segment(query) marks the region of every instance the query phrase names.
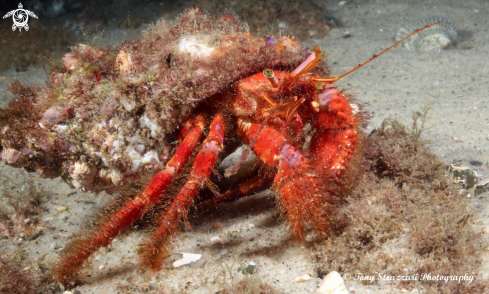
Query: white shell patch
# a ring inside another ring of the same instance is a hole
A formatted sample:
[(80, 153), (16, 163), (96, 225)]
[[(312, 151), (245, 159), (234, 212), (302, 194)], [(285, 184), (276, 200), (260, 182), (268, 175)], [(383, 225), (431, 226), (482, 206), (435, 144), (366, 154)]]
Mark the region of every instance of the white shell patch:
[(173, 267), (177, 268), (199, 260), (202, 256), (202, 254), (184, 253), (182, 253), (178, 252), (183, 255), (182, 259), (180, 259), (176, 261), (173, 263)]

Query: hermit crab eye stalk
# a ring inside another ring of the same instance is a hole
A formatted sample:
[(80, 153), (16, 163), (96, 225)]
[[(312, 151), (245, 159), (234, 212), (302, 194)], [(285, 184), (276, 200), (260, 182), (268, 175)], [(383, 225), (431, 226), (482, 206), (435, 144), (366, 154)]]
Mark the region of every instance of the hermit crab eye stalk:
[(263, 72), (263, 74), (270, 82), (273, 88), (278, 88), (279, 82), (272, 69), (265, 69)]

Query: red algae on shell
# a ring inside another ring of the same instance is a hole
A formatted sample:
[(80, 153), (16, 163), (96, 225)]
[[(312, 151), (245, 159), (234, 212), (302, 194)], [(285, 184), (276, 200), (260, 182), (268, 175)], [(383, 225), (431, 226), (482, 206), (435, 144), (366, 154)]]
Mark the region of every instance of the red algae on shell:
[(233, 17), (211, 17), (196, 9), (189, 9), (173, 22), (161, 20), (147, 30), (136, 40), (126, 42), (116, 48), (97, 48), (90, 45), (78, 45), (65, 55), (60, 63), (52, 69), (47, 83), (43, 86), (33, 85), (25, 86), (15, 81), (8, 86), (14, 97), (5, 108), (0, 110), (0, 143), (2, 147), (2, 157), (7, 164), (37, 172), (41, 176), (50, 178), (60, 176), (71, 185), (86, 191), (105, 191), (112, 192), (128, 187), (131, 183), (150, 178), (163, 167), (171, 152), (175, 132), (202, 101), (213, 99), (213, 95), (233, 85), (234, 81), (268, 68), (290, 70), (297, 66), (308, 53), (289, 36), (272, 36), (273, 43), (264, 38), (250, 36), (243, 25)]

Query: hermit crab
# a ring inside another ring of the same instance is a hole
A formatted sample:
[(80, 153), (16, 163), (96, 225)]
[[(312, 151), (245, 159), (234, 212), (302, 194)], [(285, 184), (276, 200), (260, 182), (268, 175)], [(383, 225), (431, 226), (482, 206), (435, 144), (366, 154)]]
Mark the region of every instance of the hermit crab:
[[(53, 270), (56, 280), (64, 284), (75, 279), (79, 270), (100, 247), (105, 247), (126, 228), (155, 208), (159, 210), (158, 224), (139, 247), (140, 267), (144, 269), (160, 270), (171, 249), (171, 239), (176, 233), (202, 188), (206, 186), (215, 192), (215, 198), (204, 202), (215, 203), (245, 196), (272, 185), (283, 213), (297, 239), (303, 240), (307, 229), (312, 228), (321, 234), (328, 231), (337, 197), (329, 187), (344, 174), (359, 143), (359, 124), (363, 120), (359, 107), (331, 84), (372, 60), (376, 56), (341, 76), (329, 78), (318, 47), (311, 53), (289, 36), (254, 37), (232, 16), (209, 17), (198, 9), (190, 8), (174, 22), (161, 21), (143, 33), (139, 40), (126, 42), (117, 48), (98, 48), (88, 45), (78, 45), (65, 55), (61, 63), (54, 65), (45, 86), (25, 86), (16, 81), (9, 85), (14, 98), (0, 113), (0, 128), (1, 158), (6, 164), (37, 172), (40, 176), (52, 178), (60, 176), (72, 186), (87, 191), (115, 193), (141, 189), (112, 206), (91, 232), (81, 234), (67, 244)], [(243, 143), (269, 168), (266, 174), (257, 175), (233, 189), (220, 193), (209, 179), (217, 162), (236, 150)], [(174, 180), (186, 174), (184, 185)]]

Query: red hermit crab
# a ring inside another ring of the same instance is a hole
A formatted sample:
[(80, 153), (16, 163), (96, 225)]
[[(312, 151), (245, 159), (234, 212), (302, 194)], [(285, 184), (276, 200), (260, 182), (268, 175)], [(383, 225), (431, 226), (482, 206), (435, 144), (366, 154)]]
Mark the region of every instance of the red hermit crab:
[[(189, 9), (174, 23), (161, 21), (144, 33), (139, 40), (124, 43), (119, 48), (97, 48), (86, 45), (78, 45), (65, 55), (61, 64), (54, 66), (45, 86), (23, 86), (18, 81), (9, 85), (14, 97), (6, 108), (0, 110), (0, 129), (1, 157), (7, 164), (33, 171), (44, 177), (61, 177), (71, 185), (82, 190), (116, 192), (140, 187), (142, 183), (148, 183), (144, 190), (111, 207), (91, 232), (75, 237), (61, 254), (53, 271), (57, 281), (64, 283), (71, 281), (90, 256), (101, 247), (105, 247), (126, 228), (156, 207), (161, 211), (157, 225), (139, 247), (140, 267), (159, 270), (170, 251), (171, 239), (177, 232), (199, 192), (206, 185), (215, 191), (209, 179), (217, 161), (227, 156), (243, 144), (247, 145), (270, 170), (265, 176), (257, 176), (207, 202), (218, 202), (244, 196), (272, 185), (296, 238), (302, 241), (307, 227), (311, 226), (318, 232), (327, 232), (336, 198), (329, 185), (341, 177), (358, 145), (359, 108), (331, 84), (374, 58), (338, 78), (325, 78), (329, 73), (321, 62), (321, 52), (316, 47), (311, 54), (290, 37), (280, 36), (258, 38), (250, 36), (246, 29), (231, 16), (212, 18), (205, 15), (198, 9)], [(183, 186), (173, 182), (187, 169), (187, 164), (191, 166)], [(167, 195), (170, 188), (179, 191), (172, 195)]]

